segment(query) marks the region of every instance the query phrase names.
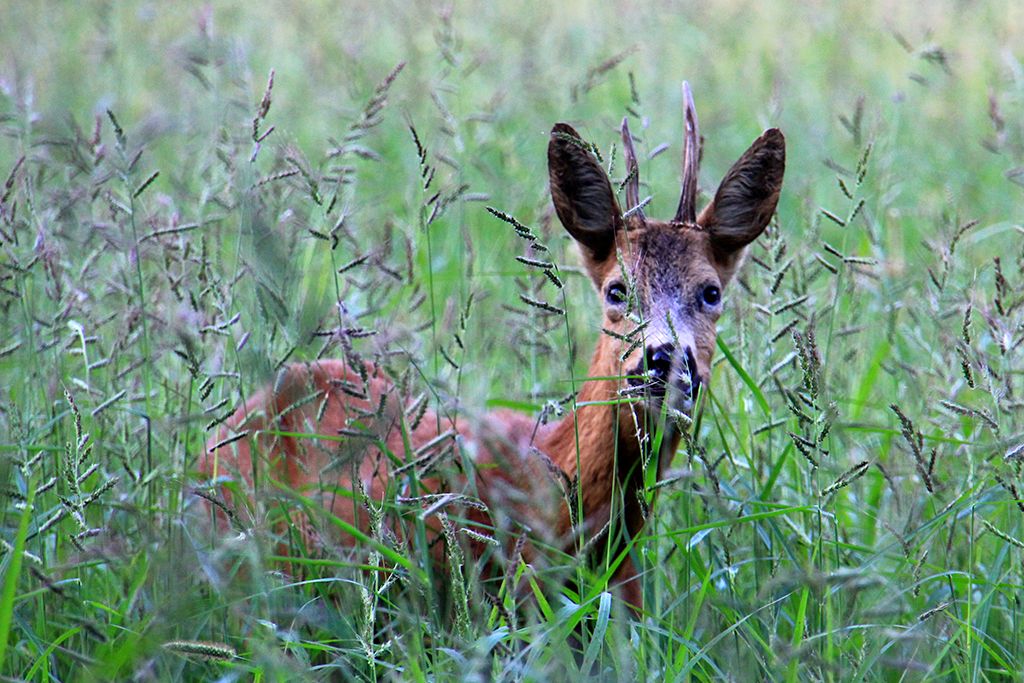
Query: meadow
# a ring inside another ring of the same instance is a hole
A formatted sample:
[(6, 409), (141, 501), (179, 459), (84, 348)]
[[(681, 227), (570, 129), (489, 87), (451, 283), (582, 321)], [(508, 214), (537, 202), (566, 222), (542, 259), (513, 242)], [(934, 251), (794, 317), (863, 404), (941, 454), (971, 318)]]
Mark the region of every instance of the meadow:
[[(1024, 4), (1010, 0), (833, 3), (685, 2), (620, 3), (238, 2), (38, 2), (5, 5), (0, 31), (0, 680), (578, 680), (600, 672), (607, 680), (1020, 681), (1024, 648)], [(705, 141), (700, 186), (704, 202), (730, 164), (766, 127), (787, 134), (787, 172), (777, 216), (726, 293), (711, 387), (631, 552), (644, 577), (645, 610), (634, 617), (610, 591), (603, 563), (559, 559), (578, 581), (559, 589), (520, 565), (521, 590), (489, 594), (457, 542), (448, 550), (448, 591), (438, 590), (426, 548), (375, 541), (354, 552), (307, 545), (277, 522), (308, 504), (286, 491), (242, 514), (243, 533), (219, 533), (195, 513), (196, 460), (218, 425), (286, 362), (348, 356), (379, 360), (427, 403), (474, 414), (498, 407), (554, 416), (571, 404), (601, 326), (599, 301), (551, 207), (546, 166), (548, 131), (567, 120), (599, 148), (614, 180), (624, 177), (617, 125), (627, 115), (636, 138), (648, 215), (668, 218), (678, 201), (683, 79), (692, 85)], [(521, 260), (530, 243), (487, 208), (513, 215), (547, 250), (559, 283)]]

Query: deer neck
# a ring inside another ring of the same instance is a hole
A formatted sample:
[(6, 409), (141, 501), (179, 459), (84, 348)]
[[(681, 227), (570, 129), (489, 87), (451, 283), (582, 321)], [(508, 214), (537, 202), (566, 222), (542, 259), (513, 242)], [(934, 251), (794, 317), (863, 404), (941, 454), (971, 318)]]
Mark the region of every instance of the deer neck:
[(639, 405), (623, 402), (619, 392), (621, 380), (604, 378), (618, 378), (623, 373), (615, 353), (601, 343), (596, 350), (588, 372), (588, 378), (579, 392), (576, 409), (541, 434), (538, 445), (558, 467), (571, 478), (578, 476), (578, 485), (585, 510), (605, 509), (616, 491), (623, 492), (628, 516), (637, 499), (634, 491), (643, 486), (643, 468), (658, 463), (659, 473), (667, 464), (679, 443), (679, 431), (668, 425), (661, 441), (661, 451), (657, 459), (653, 458), (655, 431), (646, 413)]

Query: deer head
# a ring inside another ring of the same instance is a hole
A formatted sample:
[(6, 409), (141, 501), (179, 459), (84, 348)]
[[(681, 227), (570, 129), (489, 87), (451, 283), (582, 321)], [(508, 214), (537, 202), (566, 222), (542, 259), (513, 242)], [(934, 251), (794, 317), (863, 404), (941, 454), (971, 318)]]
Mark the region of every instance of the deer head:
[(708, 380), (724, 290), (741, 263), (746, 247), (762, 233), (774, 212), (782, 185), (785, 162), (785, 136), (777, 129), (766, 130), (727, 172), (710, 203), (697, 216), (696, 199), (700, 140), (696, 112), (688, 84), (684, 83), (685, 136), (681, 198), (675, 218), (666, 222), (647, 218), (640, 205), (636, 155), (625, 119), (622, 128), (627, 171), (625, 214), (621, 211), (608, 176), (575, 130), (562, 122), (553, 127), (548, 149), (550, 187), (555, 209), (563, 226), (579, 244), (585, 265), (603, 301), (604, 327), (610, 334), (602, 334), (591, 371), (619, 378), (619, 393), (642, 395), (642, 408), (659, 412), (665, 399), (673, 410), (690, 412), (701, 385)]

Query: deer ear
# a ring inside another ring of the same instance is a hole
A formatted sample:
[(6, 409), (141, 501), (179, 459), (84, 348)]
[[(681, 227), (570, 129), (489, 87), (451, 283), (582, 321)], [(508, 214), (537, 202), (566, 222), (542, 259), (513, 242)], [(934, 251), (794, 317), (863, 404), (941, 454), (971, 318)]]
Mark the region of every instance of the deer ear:
[(781, 131), (774, 128), (764, 132), (726, 173), (712, 201), (703, 211), (697, 221), (709, 234), (715, 255), (725, 280), (730, 279), (741, 261), (745, 247), (762, 233), (774, 213), (781, 189), (785, 167), (785, 140)]
[(550, 189), (555, 209), (563, 226), (582, 247), (588, 264), (604, 261), (615, 247), (615, 231), (622, 226), (622, 218), (608, 177), (573, 127), (559, 122), (552, 129), (548, 151)]

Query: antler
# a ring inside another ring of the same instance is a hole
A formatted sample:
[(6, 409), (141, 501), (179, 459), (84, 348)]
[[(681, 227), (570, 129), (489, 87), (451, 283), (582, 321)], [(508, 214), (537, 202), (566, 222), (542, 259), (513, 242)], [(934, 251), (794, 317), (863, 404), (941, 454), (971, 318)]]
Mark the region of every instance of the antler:
[(682, 189), (680, 201), (675, 218), (675, 222), (690, 224), (694, 223), (696, 219), (696, 202), (698, 171), (700, 155), (700, 140), (697, 117), (691, 89), (687, 81), (683, 81), (682, 88), (684, 103), (685, 135), (682, 168)]
[(642, 223), (647, 219), (640, 205), (639, 192), (639, 173), (636, 155), (626, 116), (624, 117), (621, 126), (621, 133), (626, 163), (627, 178), (626, 183), (626, 214), (636, 216)]

